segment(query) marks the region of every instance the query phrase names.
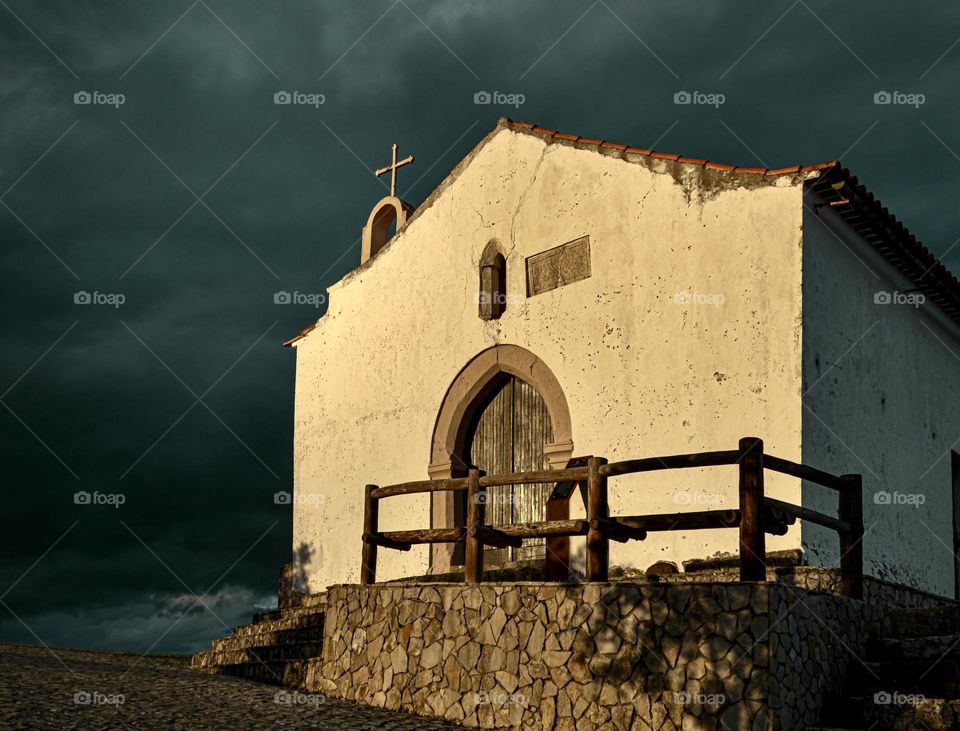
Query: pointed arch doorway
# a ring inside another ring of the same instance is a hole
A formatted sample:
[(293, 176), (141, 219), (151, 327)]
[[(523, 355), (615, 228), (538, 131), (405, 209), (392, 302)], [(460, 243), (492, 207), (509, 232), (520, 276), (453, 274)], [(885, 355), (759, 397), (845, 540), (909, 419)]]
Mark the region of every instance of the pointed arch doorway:
[[(463, 476), (471, 463), (491, 474), (565, 467), (573, 451), (570, 415), (565, 396), (558, 381), (546, 364), (530, 351), (516, 345), (499, 345), (480, 352), (457, 374), (442, 401), (434, 429), (428, 473), (432, 480)], [(487, 523), (541, 521), (549, 489), (539, 485), (500, 489), (501, 495), (487, 505)], [(431, 522), (433, 527), (462, 526), (465, 520), (465, 498), (462, 492), (432, 493)], [(431, 552), (431, 573), (441, 573), (463, 564), (463, 545), (433, 544)], [(542, 558), (545, 549), (530, 541), (521, 548), (489, 555), (490, 564)]]

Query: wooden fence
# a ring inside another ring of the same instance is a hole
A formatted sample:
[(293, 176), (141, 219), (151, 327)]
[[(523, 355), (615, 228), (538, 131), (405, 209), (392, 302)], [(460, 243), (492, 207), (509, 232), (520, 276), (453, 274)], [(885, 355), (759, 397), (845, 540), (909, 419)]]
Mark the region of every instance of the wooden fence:
[[(647, 458), (609, 463), (602, 457), (577, 458), (565, 469), (488, 476), (472, 468), (467, 477), (413, 482), (383, 487), (366, 485), (361, 576), (362, 585), (376, 582), (377, 547), (406, 551), (416, 544), (465, 542), (465, 581), (474, 584), (482, 579), (484, 546), (519, 547), (525, 538), (547, 538), (545, 577), (560, 581), (569, 575), (569, 537), (586, 536), (586, 580), (608, 581), (609, 541), (644, 540), (649, 532), (728, 528), (739, 528), (740, 581), (762, 581), (766, 579), (765, 534), (783, 535), (798, 518), (835, 530), (839, 535), (841, 594), (862, 599), (863, 576), (862, 561), (863, 518), (862, 513), (862, 477), (858, 474), (835, 475), (764, 453), (762, 440), (753, 436), (740, 439), (739, 449)], [(739, 508), (734, 509), (616, 517), (609, 516), (608, 479), (626, 474), (721, 465), (739, 465)], [(439, 491), (467, 491), (466, 526), (460, 527), (381, 532), (378, 528), (378, 502), (387, 497)], [(490, 526), (483, 522), (488, 487), (547, 482), (557, 485), (546, 506), (547, 521)], [(778, 471), (834, 490), (840, 495), (837, 518), (764, 496), (764, 470)], [(575, 486), (585, 486), (586, 519), (569, 519), (569, 498)]]

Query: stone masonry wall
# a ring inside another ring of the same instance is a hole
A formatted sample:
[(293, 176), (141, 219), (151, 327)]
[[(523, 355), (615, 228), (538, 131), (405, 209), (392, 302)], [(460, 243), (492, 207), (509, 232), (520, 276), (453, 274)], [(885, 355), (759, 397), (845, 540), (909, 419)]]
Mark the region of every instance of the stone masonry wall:
[(404, 709), (484, 728), (594, 729), (610, 721), (614, 728), (698, 729), (718, 729), (722, 718), (729, 728), (766, 728), (769, 604), (769, 585), (732, 584), (671, 586), (608, 584), (553, 585), (532, 584), (467, 586), (461, 585), (334, 587), (329, 592), (323, 663), (310, 689), (391, 709)]
[(844, 688), (849, 664), (863, 661), (869, 636), (882, 622), (884, 607), (824, 593), (813, 593), (782, 584), (771, 586), (770, 677), (769, 708), (775, 729), (800, 729), (818, 725), (827, 693), (838, 698)]
[[(794, 730), (816, 723), (825, 693), (838, 691), (854, 654), (862, 654), (868, 633), (882, 620), (882, 607), (777, 583), (630, 583), (552, 584), (530, 582), (468, 586), (463, 584), (339, 586), (329, 589), (322, 662), (314, 664), (307, 681), (307, 689), (392, 710), (401, 709), (482, 728), (698, 730)], [(873, 588), (890, 605), (909, 603), (895, 593)]]
[(864, 584), (864, 602), (854, 601), (821, 590), (832, 592), (839, 586), (839, 572), (829, 569), (803, 571), (804, 580), (796, 583), (807, 590), (785, 583), (774, 584), (771, 588), (770, 676), (771, 682), (769, 701), (775, 729), (790, 729), (816, 725), (828, 693), (835, 697), (844, 694), (847, 664), (862, 662), (870, 635), (878, 630), (887, 608), (907, 608), (930, 607), (952, 602), (925, 592), (867, 577)]

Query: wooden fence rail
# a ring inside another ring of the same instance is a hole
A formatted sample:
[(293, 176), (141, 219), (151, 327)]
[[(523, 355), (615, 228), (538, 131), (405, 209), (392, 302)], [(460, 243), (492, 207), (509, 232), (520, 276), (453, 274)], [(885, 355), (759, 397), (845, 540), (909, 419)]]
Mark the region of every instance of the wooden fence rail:
[[(857, 474), (835, 475), (764, 453), (762, 439), (747, 436), (739, 441), (738, 449), (638, 459), (609, 463), (602, 457), (577, 458), (564, 469), (487, 476), (474, 468), (463, 478), (411, 482), (384, 487), (366, 485), (361, 584), (376, 582), (377, 547), (408, 551), (413, 545), (465, 542), (465, 582), (474, 584), (482, 580), (484, 546), (519, 547), (526, 538), (547, 538), (546, 578), (554, 581), (569, 576), (569, 537), (586, 536), (587, 581), (607, 581), (609, 565), (609, 541), (644, 540), (650, 532), (730, 528), (739, 529), (740, 581), (762, 581), (766, 579), (765, 534), (783, 535), (798, 518), (838, 532), (840, 548), (841, 594), (862, 599), (863, 585), (862, 548), (863, 530), (862, 477)], [(609, 477), (660, 470), (710, 467), (735, 464), (739, 470), (739, 507), (735, 509), (614, 517), (609, 515), (608, 482)], [(466, 525), (459, 527), (381, 532), (378, 527), (378, 501), (387, 497), (429, 492), (467, 491)], [(558, 483), (546, 507), (547, 521), (499, 525), (485, 525), (486, 492), (488, 487), (546, 482)], [(839, 495), (837, 518), (764, 495), (764, 470), (787, 474), (838, 491)], [(585, 489), (586, 520), (570, 519), (568, 502), (575, 484)]]

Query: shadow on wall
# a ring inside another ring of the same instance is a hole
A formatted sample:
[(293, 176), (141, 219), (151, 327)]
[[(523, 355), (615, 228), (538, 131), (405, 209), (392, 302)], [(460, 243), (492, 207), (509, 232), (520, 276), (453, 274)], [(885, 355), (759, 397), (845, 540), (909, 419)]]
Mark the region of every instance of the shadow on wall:
[(308, 590), (308, 584), (306, 568), (311, 562), (317, 551), (312, 545), (303, 541), (292, 553), (292, 561), (282, 567), (278, 587), (278, 603), (280, 607), (289, 606), (295, 603), (296, 595), (305, 594)]
[(570, 573), (579, 580), (583, 580), (586, 574), (586, 567), (587, 563), (586, 552), (586, 540), (577, 541), (571, 545), (569, 560)]
[[(767, 700), (766, 676), (767, 658), (764, 641), (769, 625), (765, 606), (754, 597), (751, 586), (730, 584), (721, 587), (682, 585), (623, 585), (585, 587), (582, 600), (569, 621), (561, 623), (574, 630), (569, 668), (574, 678), (584, 684), (583, 697), (587, 702), (609, 705), (632, 702), (640, 715), (669, 716), (677, 726), (686, 726), (685, 717), (708, 719), (710, 729), (719, 720), (723, 728), (750, 728), (752, 719)], [(748, 633), (752, 630), (760, 639), (756, 640)]]

